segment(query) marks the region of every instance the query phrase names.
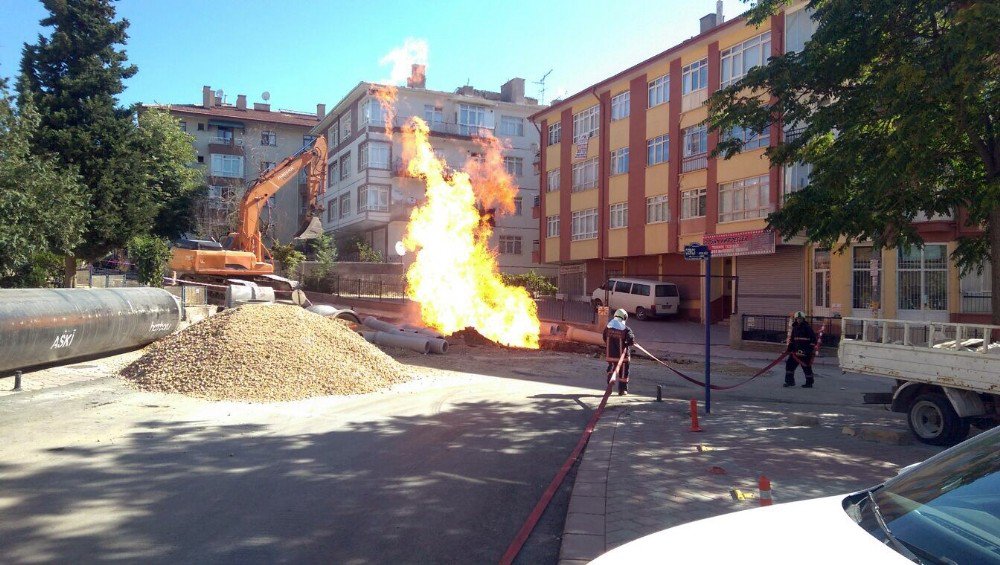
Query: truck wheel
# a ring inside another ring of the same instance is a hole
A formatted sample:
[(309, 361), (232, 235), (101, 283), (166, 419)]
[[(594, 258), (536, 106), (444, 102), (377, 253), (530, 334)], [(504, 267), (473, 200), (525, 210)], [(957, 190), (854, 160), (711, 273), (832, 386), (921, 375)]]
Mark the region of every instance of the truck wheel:
[(637, 307), (635, 311), (635, 315), (638, 320), (643, 321), (648, 319), (649, 317), (648, 313), (646, 309), (642, 307)]
[(968, 421), (959, 417), (944, 394), (934, 393), (926, 393), (917, 396), (910, 405), (908, 412), (908, 423), (912, 432), (921, 441), (928, 444), (946, 446), (956, 444), (968, 435), (970, 426)]

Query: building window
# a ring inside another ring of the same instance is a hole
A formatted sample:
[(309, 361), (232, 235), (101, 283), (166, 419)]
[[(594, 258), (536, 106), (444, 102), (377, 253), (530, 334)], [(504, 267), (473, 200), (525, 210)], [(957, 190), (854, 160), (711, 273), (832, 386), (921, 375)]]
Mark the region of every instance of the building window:
[(725, 139), (736, 139), (743, 142), (742, 149), (749, 150), (766, 147), (770, 144), (770, 129), (766, 128), (761, 132), (756, 132), (750, 129), (740, 127), (736, 127), (726, 132)]
[(262, 174), (275, 168), (276, 164), (275, 162), (265, 161), (261, 161), (259, 164), (260, 169), (260, 173)]
[(610, 207), (610, 229), (626, 228), (628, 225), (628, 202), (612, 204)]
[(340, 179), (343, 180), (351, 176), (351, 154), (352, 153), (348, 152), (340, 157)]
[(488, 124), (487, 119), (487, 111), (485, 107), (476, 105), (464, 104), (459, 104), (459, 117), (458, 122), (460, 135), (473, 136), (479, 135), (481, 129), (492, 129), (492, 124)]
[(785, 42), (784, 53), (797, 52), (801, 52), (804, 48), (806, 43), (818, 28), (818, 21), (812, 18), (814, 10), (806, 8), (792, 12), (785, 11), (785, 21), (784, 36)]
[(669, 145), (669, 135), (661, 135), (647, 141), (647, 166), (651, 166), (668, 161)]
[(242, 178), (244, 175), (243, 170), (244, 158), (241, 156), (216, 154), (211, 154), (211, 166), (210, 170), (212, 176), (232, 178)]
[(880, 274), (881, 270), (880, 262), (872, 247), (853, 247), (852, 252), (852, 309), (872, 309), (876, 297), (874, 281), (881, 276), (872, 277), (873, 272)]
[(327, 206), (327, 222), (331, 222), (338, 218), (338, 199), (331, 199)]
[(685, 191), (681, 193), (681, 219), (686, 219), (700, 217), (706, 216), (707, 200), (707, 188), (701, 188)]
[(576, 240), (597, 239), (597, 224), (598, 214), (596, 208), (572, 212), (572, 224), (571, 239)]
[(561, 177), (561, 169), (557, 168), (551, 170), (547, 172), (546, 184), (546, 188), (547, 192), (551, 192), (558, 191), (560, 187)]
[(340, 205), (340, 218), (343, 218), (349, 216), (351, 212), (351, 196), (350, 192), (340, 195)]
[(771, 210), (770, 201), (769, 175), (764, 175), (725, 183), (719, 184), (719, 222), (725, 222), (766, 217)]
[(204, 123), (197, 123), (197, 131), (203, 131), (205, 130)]
[(961, 276), (960, 282), (961, 304), (961, 313), (990, 313), (991, 309), (992, 287), (991, 289), (992, 273), (991, 263), (986, 262), (982, 272), (973, 271)]
[(630, 115), (630, 91), (626, 91), (614, 96), (611, 100), (611, 120), (613, 121), (623, 119)]
[(443, 108), (433, 105), (424, 105), (424, 119), (430, 130), (435, 131), (440, 130), (444, 122), (443, 115)]
[(343, 115), (340, 119), (340, 141), (344, 142), (348, 140), (352, 133), (352, 126), (351, 115), (349, 111)]
[(624, 147), (611, 152), (611, 175), (624, 174), (628, 172), (629, 164), (629, 147)]
[(898, 249), (898, 308), (902, 310), (947, 310), (948, 272), (947, 250), (945, 245), (926, 244), (923, 248), (912, 246)]
[(212, 200), (221, 200), (223, 197), (223, 187), (210, 185), (208, 186), (207, 197)]
[(328, 180), (327, 178), (328, 187), (332, 187), (339, 178), (339, 161), (335, 160), (328, 165)]
[(499, 251), (501, 254), (522, 255), (522, 236), (499, 235)]
[(682, 94), (686, 95), (699, 90), (706, 89), (707, 85), (708, 63), (707, 59), (702, 59), (682, 68)]
[(515, 137), (520, 137), (524, 135), (524, 118), (508, 116), (501, 116), (500, 129), (499, 134), (502, 135)]
[(317, 138), (317, 136), (309, 135), (304, 135), (303, 138), (303, 147), (311, 147)]
[(198, 155), (197, 158), (197, 162), (200, 163), (204, 163), (204, 156), (200, 155)]
[(560, 235), (560, 216), (556, 215), (552, 216), (546, 216), (546, 237), (556, 237)]
[(261, 131), (261, 145), (268, 146), (277, 146), (277, 139), (276, 132), (270, 131)]
[(359, 172), (367, 168), (388, 170), (390, 163), (390, 144), (382, 142), (365, 142), (359, 145), (359, 164), (358, 168)]
[(553, 145), (561, 142), (561, 123), (557, 122), (548, 126), (548, 145)]
[(707, 125), (699, 125), (683, 130), (683, 155), (682, 172), (686, 172), (707, 167)]
[(234, 135), (234, 130), (228, 127), (218, 126), (216, 135), (211, 141), (212, 143), (231, 144), (233, 143)]
[(523, 212), (523, 197), (519, 196), (514, 197), (514, 215), (521, 216)]
[(376, 212), (388, 212), (389, 208), (389, 187), (385, 185), (366, 185), (358, 188), (358, 199), (357, 212), (371, 211)]
[(517, 177), (523, 176), (523, 158), (510, 156), (505, 156), (503, 159), (505, 168), (508, 174)]
[(814, 307), (826, 309), (830, 307), (830, 291), (831, 285), (830, 272), (831, 258), (829, 249), (814, 249), (813, 266), (814, 292)]
[(339, 129), (336, 123), (327, 131), (328, 139), (328, 145), (331, 149), (335, 147), (339, 144)]
[(385, 114), (384, 109), (379, 101), (373, 98), (369, 98), (362, 103), (361, 108), (361, 115), (359, 121), (359, 127), (363, 127), (370, 124), (372, 125), (385, 126)]
[(597, 182), (598, 159), (594, 158), (583, 162), (574, 164), (572, 170), (572, 192), (577, 192), (596, 188)]
[(658, 195), (646, 199), (646, 223), (650, 224), (666, 222), (669, 220), (668, 195)]
[(595, 136), (599, 129), (599, 106), (595, 105), (573, 116), (573, 139), (578, 140)]
[(187, 122), (185, 121), (179, 121), (179, 126), (181, 130), (182, 131), (186, 132), (187, 130)]
[(721, 67), (721, 87), (727, 87), (744, 77), (749, 70), (765, 63), (771, 52), (771, 33), (769, 31), (724, 50), (720, 53)]
[(651, 108), (669, 101), (669, 75), (664, 75), (654, 79), (648, 83), (648, 107)]

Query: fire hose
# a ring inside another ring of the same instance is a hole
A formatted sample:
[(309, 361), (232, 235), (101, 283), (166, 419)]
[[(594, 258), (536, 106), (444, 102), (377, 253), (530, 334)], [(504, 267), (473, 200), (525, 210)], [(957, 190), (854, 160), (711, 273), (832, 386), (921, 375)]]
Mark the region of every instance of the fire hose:
[(553, 479), (532, 511), (529, 515), (509, 546), (499, 562), (504, 565), (511, 564), (520, 551), (558, 489), (587, 444), (597, 422), (601, 417), (627, 353), (627, 348), (622, 353), (608, 383), (602, 399), (586, 425), (583, 434), (571, 453)]

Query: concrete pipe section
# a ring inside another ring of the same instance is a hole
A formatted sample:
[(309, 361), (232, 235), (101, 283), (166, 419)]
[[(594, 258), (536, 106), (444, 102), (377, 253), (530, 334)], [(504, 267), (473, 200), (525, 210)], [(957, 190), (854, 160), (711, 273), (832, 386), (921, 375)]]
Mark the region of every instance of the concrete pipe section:
[(571, 326), (567, 328), (566, 336), (568, 340), (596, 345), (604, 345), (603, 336), (601, 333), (584, 330)]
[(360, 333), (367, 341), (379, 345), (409, 349), (426, 355), (430, 350), (430, 341), (428, 338), (414, 335), (403, 334), (399, 332), (369, 331), (364, 331)]
[(313, 313), (326, 317), (347, 320), (356, 324), (360, 324), (361, 321), (356, 313), (350, 309), (339, 309), (335, 306), (323, 304), (318, 304), (307, 307), (306, 310)]
[(156, 288), (122, 288), (114, 289), (0, 289), (0, 373), (79, 358), (141, 347), (176, 331), (180, 320), (180, 307), (175, 298), (165, 290)]

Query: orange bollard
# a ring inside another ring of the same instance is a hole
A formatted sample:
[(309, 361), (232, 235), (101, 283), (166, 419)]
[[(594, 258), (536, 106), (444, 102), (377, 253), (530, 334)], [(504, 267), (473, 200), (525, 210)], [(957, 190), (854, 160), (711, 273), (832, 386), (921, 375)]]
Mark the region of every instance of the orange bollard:
[(769, 479), (765, 476), (761, 475), (758, 482), (759, 490), (759, 500), (760, 506), (768, 506), (772, 505), (771, 487)]
[(696, 399), (690, 399), (690, 411), (691, 423), (690, 432), (699, 432), (703, 431), (700, 427), (697, 412), (698, 408)]

